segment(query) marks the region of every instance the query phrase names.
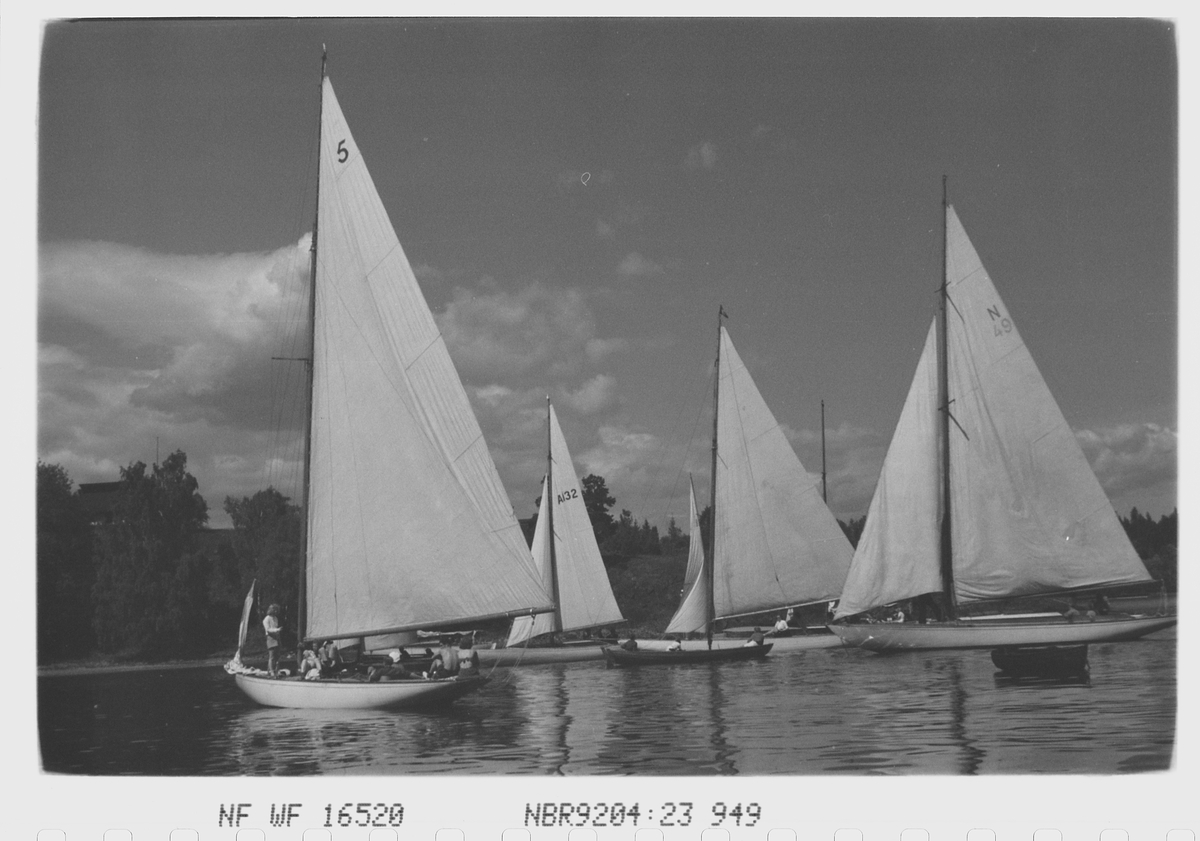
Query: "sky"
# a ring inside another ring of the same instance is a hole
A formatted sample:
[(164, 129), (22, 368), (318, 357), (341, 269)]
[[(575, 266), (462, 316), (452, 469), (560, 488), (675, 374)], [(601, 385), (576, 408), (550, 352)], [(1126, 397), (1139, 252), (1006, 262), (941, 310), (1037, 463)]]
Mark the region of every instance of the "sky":
[(825, 406), (829, 506), (841, 520), (864, 515), (932, 316), (941, 270), (941, 176), (962, 222), (1115, 508), (1164, 515), (1177, 506), (1178, 178), (1178, 60), (1173, 25), (1155, 20), (857, 19), (762, 20), (496, 19), (51, 22), (44, 30), (37, 91), (37, 458), (64, 466), (75, 483), (117, 480), (121, 467), (183, 449), (209, 506), (211, 526), (229, 525), (221, 504), (271, 486), (297, 496), (297, 365), (270, 358), (296, 354), (314, 204), (321, 45), (343, 111), (458, 367), (518, 517), (532, 516), (545, 464), (545, 396), (553, 400), (579, 473), (603, 475), (619, 509), (663, 527), (672, 516), (686, 526), (688, 473), (706, 503), (717, 309), (725, 307), (730, 336), (808, 471), (821, 472), (821, 401)]

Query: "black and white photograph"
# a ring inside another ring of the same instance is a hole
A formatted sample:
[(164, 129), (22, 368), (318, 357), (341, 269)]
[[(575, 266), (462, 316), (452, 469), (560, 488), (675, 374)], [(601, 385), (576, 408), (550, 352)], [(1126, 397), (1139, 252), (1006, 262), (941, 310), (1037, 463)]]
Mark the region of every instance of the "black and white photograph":
[[(1189, 714), (1178, 693), (1180, 418), (1180, 53), (1176, 21), (1152, 17), (432, 17), (401, 18), (62, 18), (44, 21), (36, 60), (36, 252), (33, 271), (36, 424), (35, 574), (37, 776), (97, 778), (314, 777), (525, 777), (838, 777), (1019, 776), (1162, 778), (1179, 767), (1177, 732)], [(762, 802), (620, 806), (627, 826), (766, 827)]]

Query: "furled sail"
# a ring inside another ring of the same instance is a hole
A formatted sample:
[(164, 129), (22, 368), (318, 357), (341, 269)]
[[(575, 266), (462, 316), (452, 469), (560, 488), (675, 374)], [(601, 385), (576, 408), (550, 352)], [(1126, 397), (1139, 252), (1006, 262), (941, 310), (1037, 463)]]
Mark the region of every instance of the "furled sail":
[(709, 586), (707, 577), (703, 573), (705, 560), (702, 536), (695, 497), (694, 486), (689, 478), (689, 496), (690, 506), (689, 529), (689, 554), (683, 590), (684, 595), (680, 605), (667, 627), (665, 633), (670, 634), (684, 634), (705, 631), (708, 622)]
[[(534, 559), (542, 573), (543, 587), (552, 596), (556, 578), (557, 588), (559, 630), (564, 632), (619, 623), (624, 621), (614, 597), (569, 451), (552, 405), (549, 409), (551, 472), (544, 482), (533, 546)], [(510, 647), (530, 638), (556, 630), (554, 613), (544, 613), (534, 617), (520, 617), (514, 620), (508, 641)], [(555, 565), (551, 571), (551, 540)], [(554, 510), (551, 517), (547, 508), (552, 501)], [(553, 534), (545, 527), (553, 520)]]
[(713, 546), (715, 618), (742, 615), (781, 607), (839, 598), (854, 550), (821, 496), (819, 482), (804, 469), (743, 364), (726, 331), (722, 327), (718, 397), (716, 502)]
[[(950, 465), (953, 574), (956, 599), (964, 602), (1145, 581), (1150, 577), (1133, 548), (952, 207), (946, 207), (948, 389), (950, 402)], [(938, 439), (936, 319), (887, 454), (837, 614), (841, 617), (942, 588), (938, 556), (941, 470)]]
[(453, 364), (338, 104), (329, 80), (323, 84), (313, 367), (313, 395), (308, 516), (307, 637), (344, 637), (412, 629), (548, 609), (550, 605)]

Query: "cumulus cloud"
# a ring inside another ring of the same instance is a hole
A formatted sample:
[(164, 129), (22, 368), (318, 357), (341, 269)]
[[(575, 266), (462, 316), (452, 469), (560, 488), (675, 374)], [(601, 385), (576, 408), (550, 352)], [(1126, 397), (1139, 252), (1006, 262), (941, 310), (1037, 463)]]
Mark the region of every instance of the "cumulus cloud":
[(163, 255), (132, 247), (107, 243), (72, 243), (43, 245), (40, 256), (39, 343), (44, 352), (59, 346), (89, 361), (79, 378), (95, 383), (118, 377), (130, 405), (164, 413), (177, 420), (205, 419), (214, 422), (269, 423), (269, 406), (263, 402), (269, 392), (271, 354), (279, 355), (287, 307), (299, 314), (308, 280), (307, 240), (272, 253), (204, 256)]
[(684, 166), (689, 169), (695, 169), (712, 170), (716, 165), (718, 157), (716, 146), (710, 141), (705, 141), (690, 148), (685, 157)]
[[(108, 242), (44, 243), (39, 252), (39, 455), (64, 466), (77, 482), (117, 479), (120, 466), (182, 449), (189, 454), (189, 466), (202, 484), (222, 476), (219, 492), (252, 492), (262, 486), (264, 458), (246, 459), (244, 453), (269, 438), (285, 442), (298, 429), (301, 412), (283, 413), (270, 397), (281, 377), (301, 375), (298, 364), (271, 362), (271, 355), (303, 355), (307, 349), (288, 345), (289, 327), (299, 336), (307, 297), (309, 257), (307, 236), (296, 245), (265, 253), (218, 255), (168, 255)], [(240, 430), (236, 443), (227, 432), (234, 426)]]
[(663, 273), (663, 268), (656, 263), (644, 257), (639, 252), (631, 252), (622, 259), (617, 268), (618, 275), (625, 278), (634, 278), (655, 276)]
[(462, 288), (456, 289), (452, 299), (437, 320), (455, 362), (465, 379), (477, 381), (525, 375), (535, 370), (558, 378), (577, 374), (587, 360), (588, 343), (613, 341), (598, 338), (595, 318), (582, 292), (574, 289), (554, 289), (534, 283), (512, 292), (493, 287), (475, 291)]
[(1106, 493), (1115, 500), (1140, 492), (1151, 491), (1167, 486), (1173, 487), (1177, 477), (1177, 434), (1175, 430), (1151, 423), (1121, 425), (1093, 430), (1077, 430), (1075, 436)]
[(600, 443), (575, 457), (588, 471), (605, 477), (610, 489), (618, 485), (628, 487), (643, 484), (646, 477), (648, 462), (660, 455), (661, 447), (659, 439), (653, 434), (614, 425), (601, 425), (597, 432)]
[(564, 392), (563, 397), (564, 403), (575, 411), (582, 415), (593, 415), (614, 405), (616, 401), (616, 381), (614, 377), (604, 374), (599, 374), (587, 381), (577, 390)]

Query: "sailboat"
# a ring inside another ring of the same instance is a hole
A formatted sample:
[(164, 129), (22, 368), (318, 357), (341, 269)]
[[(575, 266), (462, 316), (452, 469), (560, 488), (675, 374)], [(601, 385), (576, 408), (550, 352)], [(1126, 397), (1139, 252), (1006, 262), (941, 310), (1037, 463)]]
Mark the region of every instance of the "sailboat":
[[(1132, 546), (950, 203), (944, 198), (944, 276), (938, 313), (931, 327), (883, 467), (831, 629), (847, 643), (874, 650), (1070, 645), (1134, 639), (1175, 624), (1175, 616), (1119, 616), (958, 618), (961, 605), (1026, 596), (1091, 592), (1104, 588), (1149, 582), (1151, 578)], [(916, 598), (938, 598), (949, 619), (932, 623), (852, 621), (871, 609)]]
[[(377, 640), (388, 635), (553, 610), (454, 366), (325, 73), (323, 59), (317, 215), (312, 245), (308, 427), (305, 446), (304, 525), (298, 640)], [(314, 708), (371, 708), (439, 704), (480, 688), (487, 678), (416, 679), (376, 682), (282, 679), (237, 672), (236, 683), (254, 701), (268, 706)]]
[(552, 596), (557, 609), (534, 616), (520, 616), (513, 621), (505, 649), (481, 649), (478, 653), (483, 665), (509, 665), (600, 660), (603, 656), (600, 645), (582, 643), (529, 648), (530, 640), (546, 635), (611, 626), (625, 621), (616, 602), (596, 540), (576, 471), (554, 408), (547, 399), (547, 471), (544, 478), (532, 546), (533, 557), (541, 572), (543, 589)]
[[(615, 664), (735, 659), (765, 656), (774, 645), (713, 645), (713, 624), (719, 620), (836, 599), (840, 594), (854, 550), (824, 501), (817, 481), (804, 469), (737, 352), (724, 325), (724, 309), (719, 310), (712, 449), (712, 536), (709, 553), (667, 628), (666, 634), (706, 633), (706, 647), (663, 652), (657, 644), (630, 651), (617, 647), (605, 648), (605, 657)], [(697, 529), (692, 536), (692, 546), (701, 543)]]

